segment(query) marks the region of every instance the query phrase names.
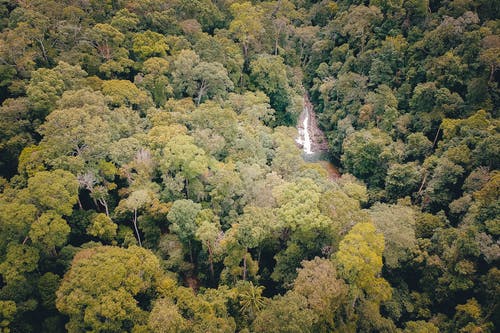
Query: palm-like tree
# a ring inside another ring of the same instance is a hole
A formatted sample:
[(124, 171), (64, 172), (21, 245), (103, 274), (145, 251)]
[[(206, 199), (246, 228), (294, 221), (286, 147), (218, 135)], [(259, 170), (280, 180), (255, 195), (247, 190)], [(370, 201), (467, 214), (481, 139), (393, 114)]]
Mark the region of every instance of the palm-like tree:
[(261, 286), (256, 286), (251, 282), (244, 282), (244, 286), (242, 287), (242, 291), (239, 295), (240, 300), (239, 302), (241, 307), (240, 309), (242, 313), (247, 313), (250, 319), (254, 319), (257, 312), (261, 310), (264, 305), (265, 297), (261, 295), (265, 287)]

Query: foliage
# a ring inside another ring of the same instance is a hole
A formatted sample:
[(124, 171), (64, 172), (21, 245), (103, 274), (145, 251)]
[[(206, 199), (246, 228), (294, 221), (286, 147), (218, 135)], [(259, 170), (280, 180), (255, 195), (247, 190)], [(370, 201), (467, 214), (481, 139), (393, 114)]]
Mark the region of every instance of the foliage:
[[(2, 0), (0, 8), (0, 332), (8, 332), (422, 332), (497, 332), (499, 326), (499, 164), (500, 46), (499, 9), (495, 1), (361, 0), (315, 1), (104, 0), (26, 1)], [(321, 156), (301, 155), (294, 126), (310, 101), (321, 132), (309, 134), (327, 138)], [(334, 163), (342, 175), (338, 177), (323, 168), (327, 161), (308, 162), (317, 157)]]

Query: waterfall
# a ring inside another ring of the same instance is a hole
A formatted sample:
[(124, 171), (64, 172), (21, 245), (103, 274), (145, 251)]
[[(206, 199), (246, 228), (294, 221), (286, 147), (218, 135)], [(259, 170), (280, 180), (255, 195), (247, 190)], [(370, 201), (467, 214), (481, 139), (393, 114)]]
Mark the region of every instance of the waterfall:
[(308, 108), (305, 104), (304, 106), (304, 110), (305, 114), (303, 121), (303, 129), (304, 127), (303, 134), (303, 149), (306, 155), (307, 154), (311, 154), (313, 153), (311, 149), (311, 141), (309, 123), (309, 118), (310, 116)]
[(318, 163), (324, 167), (328, 174), (330, 179), (337, 179), (340, 175), (336, 167), (328, 161), (328, 144), (325, 136), (319, 127), (314, 110), (313, 106), (309, 100), (309, 99), (306, 93), (304, 96), (304, 105), (303, 110), (299, 117), (297, 124), (298, 136), (296, 139), (297, 145), (303, 150), (303, 157), (305, 161), (313, 163)]

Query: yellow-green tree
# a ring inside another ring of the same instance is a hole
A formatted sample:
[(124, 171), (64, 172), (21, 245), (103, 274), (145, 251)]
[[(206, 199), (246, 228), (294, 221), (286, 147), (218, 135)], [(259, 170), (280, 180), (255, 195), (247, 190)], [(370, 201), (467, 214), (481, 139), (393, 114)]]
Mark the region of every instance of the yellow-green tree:
[(66, 274), (56, 294), (57, 296), (56, 305), (59, 311), (69, 316), (69, 321), (66, 325), (67, 332), (78, 332), (85, 329), (93, 331), (112, 331), (131, 332), (134, 328), (147, 323), (148, 313), (139, 306), (136, 298), (140, 297), (152, 301), (160, 272), (159, 260), (149, 251), (135, 246), (126, 249), (107, 246), (101, 246), (80, 251), (74, 258), (70, 269)]
[(344, 329), (357, 325), (359, 329), (368, 330), (371, 328), (380, 329), (387, 326), (391, 326), (387, 319), (383, 318), (380, 313), (379, 307), (381, 302), (390, 300), (392, 292), (391, 287), (385, 279), (380, 277), (383, 264), (382, 255), (384, 248), (384, 238), (382, 234), (376, 232), (375, 226), (370, 222), (362, 222), (355, 225), (340, 243), (339, 249), (334, 258), (337, 264), (339, 274), (349, 285), (349, 292), (348, 296), (349, 300), (345, 305), (346, 309), (346, 318), (340, 323), (340, 327), (346, 325)]

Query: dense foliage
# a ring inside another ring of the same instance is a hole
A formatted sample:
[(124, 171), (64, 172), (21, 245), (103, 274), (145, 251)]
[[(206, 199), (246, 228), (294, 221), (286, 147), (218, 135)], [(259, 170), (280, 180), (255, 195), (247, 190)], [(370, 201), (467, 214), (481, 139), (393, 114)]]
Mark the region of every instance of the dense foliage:
[[(0, 332), (468, 332), (494, 332), (500, 328), (500, 171), (500, 139), (498, 114), (500, 103), (500, 5), (491, 0), (280, 0), (276, 1), (130, 0), (0, 0)], [(330, 159), (341, 168), (343, 176), (333, 181), (321, 164), (305, 162), (294, 141), (297, 132), (293, 127), (303, 107), (305, 93), (309, 94), (329, 143)]]

